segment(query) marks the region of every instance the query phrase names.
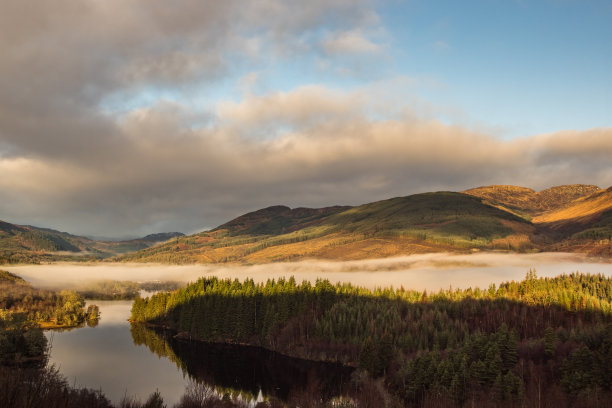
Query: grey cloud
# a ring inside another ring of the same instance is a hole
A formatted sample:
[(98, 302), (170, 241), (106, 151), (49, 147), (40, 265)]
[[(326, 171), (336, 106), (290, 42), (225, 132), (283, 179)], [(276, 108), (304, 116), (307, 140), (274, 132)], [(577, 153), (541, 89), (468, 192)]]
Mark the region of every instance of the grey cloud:
[(27, 0), (6, 0), (0, 7), (0, 90), (0, 145), (4, 145), (3, 154), (20, 154), (62, 157), (84, 157), (89, 163), (103, 154), (107, 158), (127, 152), (113, 119), (100, 113), (100, 106), (116, 93), (127, 99), (148, 87), (168, 87), (174, 89), (193, 84), (208, 83), (221, 77), (230, 69), (228, 62), (248, 58), (253, 39), (261, 36), (266, 38), (266, 53), (297, 46), (324, 22), (342, 27), (363, 23), (373, 14), (368, 9), (369, 1), (330, 0), (304, 3), (272, 0), (254, 2), (181, 0), (170, 3), (163, 0), (139, 1), (108, 0), (99, 2), (84, 2), (72, 0), (43, 1)]
[[(1, 159), (0, 170), (5, 176), (0, 182), (0, 187), (15, 201), (31, 199), (31, 205), (24, 208), (0, 204), (2, 212), (9, 221), (38, 222), (76, 232), (103, 235), (145, 233), (161, 229), (193, 232), (194, 228), (213, 227), (243, 212), (274, 204), (313, 206), (362, 203), (394, 196), (441, 189), (457, 190), (492, 183), (518, 184), (539, 189), (558, 184), (581, 182), (608, 186), (612, 180), (608, 162), (593, 162), (587, 154), (571, 154), (571, 147), (593, 134), (604, 135), (594, 139), (594, 149), (611, 149), (612, 129), (602, 129), (505, 141), (460, 127), (400, 116), (385, 120), (368, 118), (367, 92), (342, 93), (319, 87), (297, 89), (291, 92), (249, 97), (234, 105), (222, 104), (207, 126), (197, 129), (183, 126), (184, 119), (197, 114), (184, 107), (166, 104), (133, 112), (117, 124), (118, 131), (130, 147), (129, 155), (115, 157), (104, 166), (92, 167), (76, 161), (53, 161), (43, 158)], [(259, 134), (258, 129), (276, 128), (286, 129), (270, 138), (249, 137), (249, 133)]]

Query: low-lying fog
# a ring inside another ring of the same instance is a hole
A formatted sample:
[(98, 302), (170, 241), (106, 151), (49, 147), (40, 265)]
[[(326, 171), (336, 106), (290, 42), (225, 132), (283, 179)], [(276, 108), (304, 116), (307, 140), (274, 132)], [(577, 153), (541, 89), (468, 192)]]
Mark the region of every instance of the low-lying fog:
[(488, 287), (490, 283), (498, 284), (504, 281), (521, 280), (530, 268), (535, 268), (539, 277), (552, 276), (579, 271), (585, 273), (601, 273), (612, 277), (612, 262), (604, 260), (595, 260), (579, 254), (550, 253), (532, 254), (477, 253), (468, 255), (430, 254), (361, 261), (306, 261), (243, 266), (209, 265), (112, 264), (108, 263), (88, 264), (68, 264), (1, 266), (39, 287), (59, 288), (82, 284), (88, 281), (104, 279), (137, 281), (168, 280), (192, 282), (203, 276), (216, 276), (220, 278), (252, 278), (257, 282), (265, 281), (269, 278), (294, 277), (299, 282), (306, 280), (313, 282), (319, 277), (328, 279), (332, 282), (346, 282), (370, 288), (390, 286), (432, 291), (449, 288)]

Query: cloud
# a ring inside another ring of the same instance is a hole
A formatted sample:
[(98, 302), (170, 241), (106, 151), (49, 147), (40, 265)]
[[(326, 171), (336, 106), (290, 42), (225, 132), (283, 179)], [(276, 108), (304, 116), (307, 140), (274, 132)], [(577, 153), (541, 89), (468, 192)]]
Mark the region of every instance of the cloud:
[[(517, 184), (538, 188), (567, 183), (595, 183), (607, 187), (612, 180), (606, 153), (612, 149), (612, 129), (596, 129), (535, 136), (508, 141), (486, 134), (432, 120), (418, 119), (399, 110), (392, 116), (383, 117), (372, 97), (378, 94), (369, 87), (343, 92), (312, 84), (291, 91), (245, 96), (240, 102), (220, 102), (213, 112), (200, 112), (176, 103), (162, 103), (152, 107), (135, 110), (114, 124), (117, 136), (113, 150), (126, 149), (124, 153), (97, 160), (95, 167), (76, 158), (61, 161), (45, 156), (2, 159), (0, 187), (8, 199), (0, 203), (0, 211), (7, 220), (41, 224), (79, 233), (114, 235), (145, 233), (160, 229), (190, 231), (198, 228), (213, 227), (244, 212), (273, 204), (287, 204), (291, 206), (321, 206), (337, 204), (358, 204), (388, 197), (441, 189), (456, 190), (493, 183)], [(199, 127), (192, 127), (193, 122), (205, 123)], [(14, 205), (22, 201), (30, 203), (26, 206)]]
[[(381, 49), (379, 20), (369, 0), (320, 0), (304, 2), (282, 0), (203, 2), (197, 0), (101, 1), (57, 1), (6, 0), (0, 14), (0, 182), (0, 217), (6, 221), (52, 227), (75, 233), (108, 236), (139, 235), (162, 230), (192, 231), (217, 225), (247, 211), (270, 205), (313, 206), (360, 203), (417, 192), (444, 189), (458, 190), (484, 184), (509, 183), (541, 188), (556, 184), (582, 182), (609, 186), (612, 180), (608, 157), (612, 147), (611, 129), (577, 130), (504, 142), (486, 132), (445, 124), (417, 113), (409, 105), (414, 98), (409, 85), (398, 86), (403, 80), (383, 81), (344, 91), (316, 83), (265, 92), (266, 60), (291, 61), (306, 51), (313, 52), (313, 61), (340, 56), (368, 56)], [(238, 82), (238, 96), (214, 97), (215, 85)], [(196, 103), (211, 92), (216, 102)]]
[(323, 40), (322, 45), (325, 52), (331, 55), (354, 54), (369, 54), (378, 53), (382, 51), (384, 47), (367, 39), (361, 32), (355, 31), (346, 31), (333, 33)]
[(129, 1), (114, 0), (82, 2), (67, 0), (44, 2), (29, 0), (7, 0), (3, 4), (0, 16), (0, 89), (0, 142), (5, 154), (28, 154), (53, 155), (57, 158), (84, 157), (90, 162), (99, 158), (102, 151), (108, 156), (122, 153), (125, 149), (116, 150), (115, 138), (120, 138), (114, 118), (104, 114), (100, 107), (113, 98), (123, 100), (138, 99), (144, 94), (165, 91), (180, 94), (211, 83), (232, 74), (234, 70), (262, 54), (269, 58), (316, 46), (316, 34), (323, 26), (333, 29), (345, 29), (371, 23), (375, 18), (369, 1), (328, 0), (307, 2), (270, 0), (256, 2), (179, 0), (171, 4), (163, 0)]

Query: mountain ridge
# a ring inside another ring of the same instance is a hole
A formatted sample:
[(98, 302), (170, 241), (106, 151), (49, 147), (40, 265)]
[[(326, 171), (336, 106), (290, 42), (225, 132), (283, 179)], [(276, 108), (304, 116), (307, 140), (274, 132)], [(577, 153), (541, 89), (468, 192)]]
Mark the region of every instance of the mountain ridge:
[[(353, 207), (328, 207), (324, 209), (291, 209), (285, 206), (274, 206), (251, 212), (236, 218), (211, 230), (173, 240), (161, 245), (116, 258), (121, 261), (144, 261), (172, 263), (221, 263), (225, 262), (256, 263), (312, 258), (333, 259), (357, 259), (425, 252), (483, 249), (496, 247), (520, 249), (526, 245), (533, 228), (528, 221), (514, 214), (483, 203), (481, 198), (455, 192), (435, 192), (388, 199)], [(315, 222), (297, 223), (279, 233), (277, 224), (272, 228), (261, 228), (249, 222), (255, 219), (262, 221), (262, 225), (268, 225), (269, 221), (292, 212), (301, 212), (302, 217), (312, 222), (312, 215), (316, 215)], [(270, 234), (261, 234), (263, 229)]]
[[(177, 233), (152, 234), (141, 239), (112, 242), (100, 242), (49, 229), (15, 225), (0, 221), (0, 259), (7, 252), (6, 233), (21, 236), (17, 242), (26, 253), (29, 247), (36, 255), (33, 261), (60, 260), (69, 253), (81, 250), (80, 259), (93, 260), (115, 256), (109, 261), (130, 262), (194, 263), (262, 263), (313, 258), (336, 260), (364, 259), (432, 252), (467, 252), (485, 250), (524, 251), (559, 251), (580, 252), (607, 257), (612, 256), (610, 241), (612, 237), (612, 187), (603, 190), (593, 185), (574, 184), (551, 187), (540, 191), (518, 186), (504, 185), (483, 186), (459, 192), (431, 192), (391, 198), (357, 206), (335, 206), (320, 208), (291, 207), (276, 205), (245, 213), (209, 230), (187, 236)], [(27, 257), (16, 261), (29, 262)]]
[(463, 191), (464, 193), (480, 197), (489, 201), (493, 204), (500, 204), (507, 207), (511, 210), (518, 209), (532, 216), (561, 208), (569, 204), (575, 200), (597, 192), (601, 190), (597, 185), (574, 184), (572, 185), (565, 185), (555, 186), (539, 191), (524, 187), (508, 185), (491, 185), (474, 188)]

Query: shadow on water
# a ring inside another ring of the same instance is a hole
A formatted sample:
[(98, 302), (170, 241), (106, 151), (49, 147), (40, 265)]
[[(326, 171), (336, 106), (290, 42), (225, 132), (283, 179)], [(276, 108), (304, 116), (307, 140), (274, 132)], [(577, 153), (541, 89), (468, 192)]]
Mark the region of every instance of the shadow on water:
[(141, 324), (133, 324), (130, 329), (135, 344), (144, 345), (157, 355), (170, 359), (190, 377), (211, 387), (221, 394), (239, 395), (255, 401), (261, 393), (265, 399), (272, 397), (285, 401), (298, 394), (306, 392), (322, 396), (324, 400), (346, 394), (350, 385), (350, 377), (354, 369), (337, 364), (311, 361), (289, 357), (260, 348), (240, 345), (220, 344), (175, 339), (169, 332), (151, 329)]

